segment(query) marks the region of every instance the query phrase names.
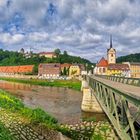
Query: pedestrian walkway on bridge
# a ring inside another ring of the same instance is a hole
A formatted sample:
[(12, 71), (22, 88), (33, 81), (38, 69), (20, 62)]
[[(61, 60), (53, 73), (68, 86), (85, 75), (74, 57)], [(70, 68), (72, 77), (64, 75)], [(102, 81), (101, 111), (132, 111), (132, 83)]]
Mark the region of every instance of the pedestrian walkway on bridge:
[(122, 92), (131, 96), (140, 100), (140, 87), (138, 87), (126, 84), (113, 81), (98, 77), (94, 76), (90, 76), (93, 78), (98, 81), (103, 83), (104, 84), (109, 86)]
[(115, 129), (121, 140), (126, 140), (124, 139), (131, 140), (138, 140), (140, 137), (140, 127), (137, 126), (140, 126), (140, 87), (138, 86), (134, 86), (126, 84), (113, 81), (92, 75), (86, 75), (85, 74), (84, 79), (87, 83), (91, 89), (93, 89), (94, 94), (101, 106), (104, 111), (108, 117)]

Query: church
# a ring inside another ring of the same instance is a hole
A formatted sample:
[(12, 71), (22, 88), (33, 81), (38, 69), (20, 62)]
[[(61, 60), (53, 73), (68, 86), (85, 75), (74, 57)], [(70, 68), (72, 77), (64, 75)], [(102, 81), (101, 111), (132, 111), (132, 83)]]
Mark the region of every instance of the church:
[(112, 36), (110, 36), (110, 46), (108, 50), (107, 48), (107, 58), (106, 60), (103, 56), (100, 60), (96, 65), (96, 66), (94, 70), (94, 74), (97, 75), (106, 75), (117, 76), (130, 77), (130, 69), (128, 64), (120, 64), (116, 63), (116, 51), (113, 47), (112, 40)]

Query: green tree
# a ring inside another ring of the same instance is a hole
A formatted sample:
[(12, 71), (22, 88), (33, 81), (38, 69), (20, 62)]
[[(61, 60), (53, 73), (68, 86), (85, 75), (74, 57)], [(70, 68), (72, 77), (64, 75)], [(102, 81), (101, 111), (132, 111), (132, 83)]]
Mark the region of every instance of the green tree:
[(63, 54), (64, 56), (68, 56), (68, 55), (67, 51), (64, 51)]
[(67, 75), (67, 70), (65, 66), (63, 70), (63, 75)]
[(54, 52), (57, 56), (58, 58), (61, 53), (60, 49), (55, 49)]

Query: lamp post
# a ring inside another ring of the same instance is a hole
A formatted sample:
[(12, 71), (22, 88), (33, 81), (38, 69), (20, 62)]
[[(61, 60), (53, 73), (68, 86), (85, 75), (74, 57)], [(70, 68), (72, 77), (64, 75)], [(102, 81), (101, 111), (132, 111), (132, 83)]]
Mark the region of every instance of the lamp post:
[(88, 75), (88, 64), (86, 62), (86, 72)]
[(92, 67), (92, 74), (94, 74), (94, 65), (90, 66)]

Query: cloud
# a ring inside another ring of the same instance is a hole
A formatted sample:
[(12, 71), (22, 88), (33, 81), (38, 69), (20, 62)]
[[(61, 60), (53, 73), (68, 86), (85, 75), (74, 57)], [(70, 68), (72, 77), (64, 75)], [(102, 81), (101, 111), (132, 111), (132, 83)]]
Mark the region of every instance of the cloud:
[(61, 0), (23, 0), (0, 0), (0, 34), (1, 36), (0, 41), (2, 45), (8, 48), (14, 48), (18, 51), (22, 46), (28, 49), (32, 46), (38, 48), (38, 52), (43, 50), (45, 51), (52, 50), (59, 47), (62, 51), (67, 50), (71, 54), (81, 56), (91, 60), (91, 61), (95, 62), (101, 57), (106, 55), (106, 50), (109, 45), (109, 35), (112, 34), (113, 36), (113, 45), (118, 51), (117, 56), (128, 54), (132, 52), (136, 52), (140, 51), (140, 45), (139, 47), (140, 38), (139, 34), (140, 30), (140, 16), (139, 12), (140, 6), (140, 0), (120, 0), (122, 1), (114, 0)]
[(2, 33), (1, 32), (0, 37), (1, 35), (0, 42), (5, 44), (6, 45), (10, 45), (22, 43), (24, 40), (24, 35), (20, 34), (16, 34), (12, 35), (9, 33)]

